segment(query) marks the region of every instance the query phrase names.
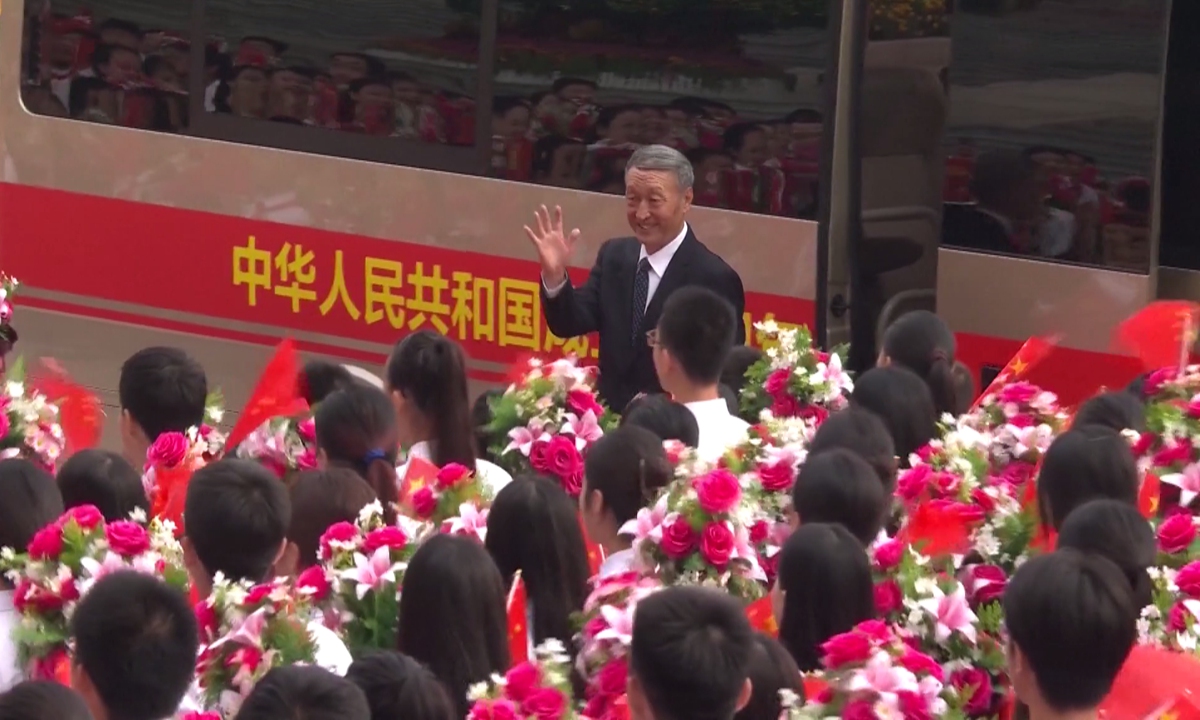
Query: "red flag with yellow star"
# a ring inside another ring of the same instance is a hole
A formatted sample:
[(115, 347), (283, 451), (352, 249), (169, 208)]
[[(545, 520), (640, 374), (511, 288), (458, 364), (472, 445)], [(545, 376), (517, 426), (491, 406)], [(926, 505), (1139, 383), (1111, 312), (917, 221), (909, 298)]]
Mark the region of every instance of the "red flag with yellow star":
[(1114, 681), (1111, 690), (1100, 706), (1100, 717), (1114, 718), (1156, 718), (1160, 720), (1200, 720), (1200, 661), (1194, 656), (1145, 645), (1135, 645)]
[(279, 417), (288, 417), (305, 412), (309, 409), (307, 403), (299, 393), (300, 364), (294, 342), (286, 337), (278, 346), (274, 355), (265, 368), (249, 400), (227, 438), (226, 448), (232, 450), (252, 432), (267, 421)]
[(1148, 371), (1185, 362), (1196, 337), (1197, 318), (1200, 313), (1200, 304), (1183, 301), (1157, 301), (1150, 304), (1120, 324), (1114, 336), (1114, 343), (1117, 347), (1135, 353)]
[(778, 625), (774, 616), (770, 596), (768, 595), (749, 604), (744, 611), (753, 629), (773, 638), (778, 637)]
[(591, 540), (584, 524), (581, 513), (578, 518), (585, 545), (590, 572), (593, 577), (599, 574), (601, 566), (606, 558), (603, 548), (599, 545)]
[(519, 569), (515, 574), (509, 593), (507, 601), (508, 639), (511, 665), (515, 666), (529, 659), (529, 633), (527, 613), (527, 595), (524, 582)]
[(399, 501), (402, 505), (408, 502), (412, 494), (424, 487), (433, 483), (439, 471), (438, 467), (429, 461), (419, 457), (409, 457), (404, 477), (402, 480), (399, 495)]
[(1028, 375), (1031, 370), (1048, 356), (1058, 342), (1058, 337), (1035, 337), (1028, 339), (1002, 370), (977, 399), (975, 405), (979, 403), (983, 398), (997, 391), (1004, 385), (1021, 380)]
[(57, 362), (50, 358), (44, 358), (41, 363), (43, 370), (33, 381), (33, 388), (59, 407), (59, 420), (66, 442), (69, 455), (98, 445), (103, 423), (103, 414), (98, 397), (71, 379)]
[(1143, 476), (1138, 499), (1138, 507), (1143, 516), (1150, 520), (1158, 514), (1161, 488), (1160, 479), (1152, 472), (1146, 471)]
[(912, 512), (907, 523), (900, 529), (897, 538), (917, 549), (923, 554), (930, 557), (941, 557), (966, 553), (970, 548), (970, 539), (973, 529), (967, 519), (957, 507), (952, 505), (935, 505), (931, 503), (922, 503)]

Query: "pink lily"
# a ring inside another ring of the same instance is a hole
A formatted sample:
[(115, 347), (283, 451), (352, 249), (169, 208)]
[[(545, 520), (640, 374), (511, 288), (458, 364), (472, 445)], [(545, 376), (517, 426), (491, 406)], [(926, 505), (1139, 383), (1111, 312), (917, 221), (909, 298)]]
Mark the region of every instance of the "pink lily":
[(1186, 466), (1181, 473), (1166, 474), (1161, 477), (1161, 482), (1172, 485), (1180, 489), (1180, 504), (1186, 508), (1200, 493), (1200, 463), (1193, 463)]
[(443, 531), (452, 534), (476, 536), (483, 543), (486, 539), (488, 510), (479, 508), (472, 502), (464, 502), (459, 507), (459, 514), (447, 520), (443, 525)]
[(898, 692), (907, 691), (918, 692), (919, 687), (916, 676), (905, 668), (893, 665), (890, 657), (886, 652), (880, 651), (870, 658), (862, 669), (855, 673), (848, 684), (847, 690), (851, 693), (873, 692), (879, 695), (880, 700), (889, 705), (896, 704)]
[(364, 598), (367, 592), (380, 588), (384, 583), (397, 584), (396, 573), (406, 567), (406, 563), (395, 563), (391, 562), (390, 547), (379, 547), (369, 558), (361, 553), (354, 554), (355, 568), (344, 571), (340, 574), (343, 579), (353, 580), (357, 583), (356, 594), (360, 600)]
[[(668, 511), (667, 498), (663, 495), (652, 508), (641, 508), (636, 518), (625, 523), (619, 530), (619, 535), (629, 535), (638, 540), (648, 537), (656, 528), (660, 528), (666, 519)], [(661, 530), (658, 537), (661, 539)]]
[(565, 415), (566, 420), (561, 432), (573, 434), (576, 439), (576, 449), (582, 452), (588, 445), (602, 438), (603, 432), (599, 425), (595, 413), (590, 409), (580, 418), (570, 412)]
[(506, 447), (502, 454), (506, 454), (515, 449), (520, 451), (527, 458), (530, 454), (532, 446), (536, 441), (549, 439), (547, 434), (531, 427), (516, 427), (509, 431), (508, 435), (510, 442)]
[(960, 633), (972, 643), (976, 643), (976, 629), (975, 624), (978, 620), (977, 616), (972, 612), (966, 598), (965, 588), (961, 584), (957, 584), (953, 592), (948, 595), (935, 587), (933, 597), (919, 601), (918, 605), (927, 613), (935, 618), (935, 637), (938, 642), (944, 642), (955, 632)]
[(607, 605), (600, 607), (600, 613), (608, 627), (595, 635), (595, 640), (613, 640), (625, 646), (631, 644), (633, 628), (634, 605), (630, 603), (624, 608)]
[(744, 526), (738, 528), (734, 533), (734, 550), (731, 557), (747, 561), (750, 565), (748, 575), (754, 579), (765, 583), (768, 579), (759, 561), (757, 552), (750, 541), (748, 529)]

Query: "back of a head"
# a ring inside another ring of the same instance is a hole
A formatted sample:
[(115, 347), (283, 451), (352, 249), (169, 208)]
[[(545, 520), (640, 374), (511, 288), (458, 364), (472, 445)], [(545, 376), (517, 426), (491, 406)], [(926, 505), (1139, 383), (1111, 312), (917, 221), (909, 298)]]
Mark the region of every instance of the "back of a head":
[(371, 487), (355, 472), (347, 468), (332, 467), (325, 470), (312, 470), (297, 473), (288, 489), (291, 508), (291, 517), (287, 535), (288, 540), (296, 545), (299, 557), (298, 569), (302, 570), (316, 563), (320, 538), (329, 527), (339, 522), (354, 522), (363, 508), (378, 499)]
[(930, 389), (937, 413), (958, 413), (957, 385), (954, 374), (956, 343), (954, 336), (944, 321), (931, 312), (920, 310), (905, 314), (895, 321), (885, 332), (883, 342), (883, 355), (892, 363), (906, 367), (925, 380)]
[(1037, 481), (1038, 505), (1043, 523), (1058, 530), (1067, 516), (1076, 508), (1090, 500), (1105, 498), (1117, 500), (1136, 506), (1139, 485), (1136, 463), (1128, 442), (1116, 432), (1103, 426), (1087, 425), (1073, 428), (1055, 439), (1045, 454)]
[(839, 448), (849, 450), (867, 462), (876, 474), (888, 495), (894, 490), (897, 474), (895, 445), (888, 427), (881, 418), (865, 408), (852, 406), (832, 414), (822, 423), (808, 445), (809, 455), (818, 454), (827, 450)]
[(869, 559), (863, 544), (842, 525), (825, 523), (805, 523), (789, 536), (780, 553), (777, 581), (784, 595), (779, 637), (802, 670), (809, 672), (821, 669), (821, 644), (837, 634), (848, 632), (859, 623), (875, 616), (874, 587)]
[(673, 470), (659, 437), (644, 427), (626, 424), (604, 435), (591, 446), (585, 459), (585, 492), (589, 496), (595, 492), (601, 493), (605, 507), (612, 512), (618, 528), (626, 522), (636, 518), (638, 510), (651, 504), (658, 492), (670, 482), (673, 476)]
[(803, 685), (800, 675), (800, 670), (786, 648), (778, 640), (756, 633), (749, 668), (749, 676), (752, 686), (752, 693), (749, 703), (735, 715), (735, 720), (778, 720), (783, 709), (779, 691), (788, 690), (803, 698)]
[(957, 405), (953, 412), (955, 416), (965, 413), (969, 410), (976, 396), (977, 388), (970, 368), (961, 362), (956, 361), (952, 369), (952, 374), (955, 384)]
[(693, 586), (676, 586), (667, 588), (640, 601), (635, 615), (630, 653), (630, 674), (656, 720), (729, 720), (734, 716), (748, 676), (755, 637), (740, 603), (724, 591)]
[(432, 445), (434, 463), (440, 466), (455, 462), (471, 469), (475, 466), (476, 454), (464, 354), (460, 346), (451, 339), (430, 330), (420, 330), (405, 337), (394, 346), (387, 363), (386, 378), (388, 392), (399, 392), (407, 402), (429, 422), (434, 434)]
[(1104, 392), (1087, 400), (1079, 408), (1072, 421), (1072, 427), (1080, 427), (1086, 425), (1097, 425), (1119, 432), (1129, 429), (1141, 432), (1145, 429), (1145, 407), (1140, 400), (1128, 391)]
[(406, 571), (399, 609), (398, 649), (427, 665), (446, 686), (456, 704), (456, 714), (464, 717), (469, 708), (465, 696), (468, 686), (508, 670), (509, 658), (507, 639), (506, 591), (500, 572), (483, 546), (468, 537), (439, 534), (424, 542), (414, 555)]
[(52, 681), (24, 681), (0, 695), (0, 720), (94, 720), (84, 699), (69, 688), (60, 683)]
[(118, 388), (121, 407), (141, 429), (148, 440), (152, 441), (164, 432), (184, 432), (190, 427), (202, 425), (208, 388), (206, 375), (202, 366), (182, 350), (168, 347), (151, 347), (139, 351), (130, 357), (122, 366)]
[(455, 717), (455, 707), (441, 682), (425, 667), (410, 657), (395, 651), (381, 651), (368, 654), (357, 659), (350, 667), (346, 677), (364, 693), (371, 713), (371, 720), (461, 720)]
[(80, 601), (71, 619), (71, 635), (74, 641), (73, 661), (83, 672), (110, 717), (126, 720), (158, 720), (174, 713), (192, 681), (199, 644), (196, 618), (186, 595), (153, 576), (131, 571), (121, 571), (101, 578)]
[(9, 547), (19, 552), (23, 552), (36, 532), (54, 521), (64, 513), (63, 500), (52, 476), (33, 462), (22, 458), (11, 458), (0, 461), (0, 516), (0, 547)]
[(385, 520), (390, 524), (395, 518), (393, 507), (397, 500), (399, 481), (395, 470), (400, 448), (398, 427), (394, 407), (384, 392), (364, 384), (355, 385), (332, 393), (315, 409), (314, 420), (317, 447), (323, 451), (330, 465), (348, 468), (359, 474), (369, 485), (383, 504), (385, 512)]
[(299, 391), (311, 407), (315, 407), (334, 391), (346, 388), (354, 384), (354, 378), (345, 366), (338, 363), (321, 360), (313, 360), (305, 363), (298, 379)]
[(855, 382), (851, 400), (852, 404), (875, 413), (886, 425), (892, 437), (896, 455), (905, 462), (910, 454), (926, 444), (937, 435), (937, 415), (929, 389), (925, 382), (909, 369), (898, 365), (871, 369), (861, 375)]
[(257, 683), (241, 705), (234, 720), (372, 720), (370, 708), (362, 690), (351, 681), (316, 666), (286, 665), (271, 670)]
[(621, 426), (630, 425), (642, 427), (654, 433), (661, 441), (676, 440), (690, 447), (696, 447), (699, 439), (699, 428), (694, 414), (685, 406), (672, 400), (666, 394), (653, 394), (637, 397), (627, 405), (621, 419)]
[(1144, 608), (1152, 602), (1153, 587), (1146, 569), (1155, 564), (1158, 550), (1155, 534), (1150, 525), (1137, 508), (1125, 502), (1107, 499), (1089, 501), (1075, 509), (1065, 518), (1057, 537), (1057, 547), (1098, 554), (1107, 558), (1119, 567), (1128, 579), (1138, 608)]
[(65, 509), (85, 505), (92, 505), (101, 511), (106, 521), (126, 520), (134, 510), (148, 511), (149, 505), (140, 475), (120, 454), (99, 449), (85, 449), (74, 454), (59, 468), (56, 478)]
[(1019, 186), (1032, 180), (1036, 171), (1036, 164), (1027, 154), (1018, 150), (1002, 149), (989, 151), (979, 154), (975, 161), (970, 182), (970, 189), (973, 196), (983, 205), (991, 205), (1001, 201)]
[(224, 458), (195, 472), (188, 485), (184, 512), (185, 534), (198, 559), (211, 576), (220, 571), (227, 579), (260, 582), (267, 577), (281, 548), (291, 521), (291, 506), (286, 487), (271, 471), (254, 461)]
[(890, 500), (872, 468), (856, 454), (848, 450), (838, 448), (809, 456), (800, 471), (792, 490), (793, 507), (802, 524), (813, 523), (832, 523), (842, 525), (865, 547), (876, 540), (885, 522)]
[(746, 374), (750, 367), (764, 357), (760, 349), (747, 345), (734, 345), (726, 357), (721, 376), (721, 382), (739, 395), (746, 384)]
[(1069, 549), (1032, 558), (1018, 569), (1006, 587), (1003, 599), (1005, 622), (1015, 654), (1019, 652), (1020, 668), (1009, 667), (1019, 697), (1036, 691), (1056, 714), (1096, 708), (1108, 693), (1137, 638), (1136, 622), (1139, 613), (1125, 578), (1118, 567), (1102, 556), (1082, 554)]
[(691, 384), (705, 387), (719, 384), (726, 357), (734, 343), (737, 327), (736, 312), (729, 302), (711, 290), (700, 286), (687, 286), (671, 294), (665, 303), (657, 328), (657, 342), (680, 366)]
[(557, 481), (539, 475), (525, 475), (516, 478), (498, 493), (489, 512), (485, 546), (508, 585), (518, 570), (522, 573), (533, 609), (533, 634), (535, 645), (553, 637), (570, 646), (574, 634), (571, 616), (581, 611), (587, 594), (590, 571), (583, 535), (578, 519), (578, 506)]

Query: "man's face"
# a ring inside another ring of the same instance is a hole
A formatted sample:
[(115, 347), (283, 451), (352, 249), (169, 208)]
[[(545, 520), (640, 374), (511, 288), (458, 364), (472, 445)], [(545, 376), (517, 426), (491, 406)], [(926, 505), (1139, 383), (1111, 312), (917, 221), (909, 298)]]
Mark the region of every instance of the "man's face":
[(746, 133), (741, 146), (737, 153), (737, 162), (744, 167), (756, 168), (762, 165), (769, 157), (769, 148), (767, 135), (764, 130), (757, 128)]
[(112, 84), (119, 85), (137, 79), (141, 71), (141, 64), (139, 56), (134, 52), (123, 47), (114, 49), (108, 63), (100, 68), (101, 75)]
[(682, 228), (685, 216), (691, 205), (693, 194), (691, 187), (682, 192), (673, 172), (661, 170), (647, 170), (631, 169), (626, 174), (627, 220), (637, 239), (652, 253), (672, 241)]

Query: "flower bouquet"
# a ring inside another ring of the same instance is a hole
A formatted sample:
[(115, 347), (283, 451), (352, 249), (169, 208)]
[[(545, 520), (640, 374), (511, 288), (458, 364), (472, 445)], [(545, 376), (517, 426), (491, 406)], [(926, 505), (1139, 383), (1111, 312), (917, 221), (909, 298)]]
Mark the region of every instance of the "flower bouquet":
[(297, 578), (297, 591), (328, 613), (352, 653), (373, 649), (390, 649), (396, 646), (399, 595), (404, 573), (417, 545), (414, 535), (422, 529), (409, 522), (408, 530), (384, 524), (382, 506), (377, 501), (364, 508), (355, 523), (341, 522), (330, 527), (320, 539), (318, 565), (312, 566)]
[(575, 717), (571, 702), (570, 661), (561, 643), (551, 638), (534, 649), (535, 660), (523, 662), (510, 669), (504, 676), (493, 676), (490, 682), (481, 683), (471, 688), (467, 697), (473, 703), (466, 720), (570, 720)]
[(582, 613), (582, 630), (576, 637), (576, 644), (580, 649), (576, 659), (576, 668), (586, 682), (584, 716), (593, 720), (619, 720), (621, 713), (619, 699), (625, 696), (628, 665), (627, 657), (632, 636), (633, 618), (637, 603), (647, 596), (661, 589), (662, 585), (656, 579), (633, 573), (626, 573), (616, 576), (594, 579), (595, 586), (585, 602)]
[[(56, 471), (57, 463), (66, 448), (66, 438), (60, 423), (59, 408), (44, 395), (28, 387), (25, 381), (24, 362), (19, 358), (7, 372), (3, 391), (0, 395), (0, 458), (25, 457), (36, 463), (53, 475)], [(0, 300), (0, 308), (7, 302)]]
[(311, 611), (305, 596), (295, 591), (283, 578), (257, 585), (248, 582), (234, 583), (219, 575), (214, 578), (212, 594), (195, 608), (201, 636), (201, 649), (197, 659), (196, 674), (205, 710), (219, 713), (224, 718), (233, 718), (256, 683), (272, 669), (284, 665), (315, 663), (316, 647), (305, 620)]
[(1009, 474), (1011, 482), (1022, 483), (1032, 477), (1041, 458), (1057, 436), (1068, 425), (1068, 415), (1061, 409), (1056, 395), (1028, 382), (1013, 382), (981, 398), (977, 407), (960, 418), (960, 425), (977, 430), (989, 438), (988, 454), (993, 472)]
[(675, 480), (668, 486), (652, 508), (643, 508), (636, 518), (621, 527), (621, 534), (632, 535), (636, 569), (640, 572), (656, 574), (665, 585), (683, 584), (719, 587), (746, 601), (753, 601), (763, 595), (767, 578), (750, 538), (750, 528), (763, 513), (745, 495), (738, 478), (727, 469), (718, 467), (691, 479)]
[(1161, 499), (1157, 509), (1162, 514), (1178, 506), (1189, 508), (1200, 493), (1200, 450), (1196, 446), (1196, 438), (1200, 438), (1200, 366), (1187, 366), (1182, 372), (1170, 366), (1150, 374), (1143, 389), (1147, 396), (1146, 415), (1146, 431), (1133, 442), (1133, 453), (1138, 457), (1140, 469), (1156, 476), (1162, 484)]
[(187, 485), (193, 473), (221, 456), (224, 450), (225, 437), (215, 426), (224, 415), (219, 406), (220, 394), (211, 394), (206, 404), (205, 423), (198, 427), (189, 428), (186, 432), (166, 432), (158, 436), (148, 450), (142, 477), (143, 486), (150, 501), (153, 516), (167, 518), (175, 524), (177, 531), (182, 532), (182, 514)]
[(440, 532), (447, 534), (458, 535), (473, 538), (482, 544), (486, 541), (489, 507), (481, 506), (472, 500), (460, 504), (457, 513), (441, 523)]
[(564, 358), (547, 364), (535, 357), (529, 361), (527, 372), (492, 403), (492, 421), (488, 430), (496, 437), (506, 438), (508, 443), (491, 448), (501, 465), (514, 475), (532, 470), (558, 479), (572, 497), (577, 497), (582, 489), (583, 459), (588, 447), (616, 425), (618, 419), (598, 399), (594, 386), (594, 368), (580, 367), (574, 358)]
[(410, 501), (412, 510), (418, 520), (440, 527), (445, 523), (470, 513), (470, 509), (463, 507), (470, 504), (478, 515), (479, 509), (489, 507), (492, 499), (488, 488), (475, 472), (458, 463), (449, 463), (439, 469), (431, 482), (425, 483), (411, 494)]
[(0, 551), (0, 567), (15, 588), (13, 603), (22, 620), (13, 633), (19, 662), (33, 679), (54, 679), (65, 659), (70, 619), (78, 602), (100, 578), (115, 571), (132, 570), (161, 577), (173, 586), (185, 591), (188, 583), (181, 547), (174, 537), (174, 529), (169, 522), (154, 520), (147, 524), (144, 514), (136, 513), (133, 520), (106, 523), (98, 509), (90, 505), (75, 507), (35, 534), (25, 552), (19, 553), (9, 547)]
[(748, 416), (759, 417), (764, 410), (770, 410), (775, 417), (799, 417), (812, 420), (819, 425), (830, 412), (845, 408), (854, 383), (842, 367), (845, 348), (836, 348), (829, 353), (816, 349), (806, 326), (782, 328), (772, 320), (754, 325), (766, 347), (765, 356), (746, 372), (747, 382), (741, 396), (741, 408)]
[(239, 458), (257, 460), (282, 478), (289, 472), (316, 469), (315, 423), (311, 414), (298, 418), (280, 417), (267, 421), (252, 432), (239, 445), (236, 452)]
[(20, 285), (17, 279), (0, 272), (0, 374), (6, 369), (5, 362), (5, 357), (12, 349), (18, 339), (18, 335), (11, 323), (13, 315), (13, 307), (12, 302)]

